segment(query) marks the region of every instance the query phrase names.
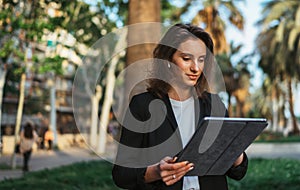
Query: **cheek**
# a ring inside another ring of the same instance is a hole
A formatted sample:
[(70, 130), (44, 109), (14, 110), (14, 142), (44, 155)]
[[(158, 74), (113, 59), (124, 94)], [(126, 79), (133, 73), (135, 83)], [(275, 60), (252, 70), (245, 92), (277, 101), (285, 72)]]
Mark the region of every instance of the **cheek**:
[(174, 66), (178, 68), (175, 69), (181, 70), (182, 70), (182, 71), (186, 69), (186, 65), (185, 62), (179, 60), (175, 60), (173, 63), (176, 65)]
[(200, 65), (200, 69), (202, 73), (203, 72), (205, 68), (205, 63), (203, 63)]

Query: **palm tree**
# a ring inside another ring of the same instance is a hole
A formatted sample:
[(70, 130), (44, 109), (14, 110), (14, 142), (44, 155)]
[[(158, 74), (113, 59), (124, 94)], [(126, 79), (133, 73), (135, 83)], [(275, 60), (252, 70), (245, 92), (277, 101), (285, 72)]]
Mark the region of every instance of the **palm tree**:
[(280, 83), (284, 83), (287, 85), (286, 92), (289, 105), (289, 110), (293, 125), (293, 129), (292, 133), (296, 134), (300, 133), (294, 111), (293, 93), (292, 86), (293, 80), (299, 80), (300, 67), (299, 65), (300, 41), (299, 43), (300, 33), (299, 29), (300, 25), (300, 2), (296, 1), (272, 1), (265, 3), (263, 12), (264, 16), (258, 23), (259, 25), (263, 26), (263, 30), (257, 40), (258, 49), (261, 55), (260, 65), (264, 71), (269, 76), (271, 80), (277, 82), (279, 77)]
[(226, 52), (229, 50), (225, 35), (225, 24), (224, 20), (220, 17), (219, 12), (219, 8), (224, 8), (228, 10), (229, 12), (228, 18), (229, 22), (239, 29), (239, 30), (243, 30), (244, 26), (244, 20), (242, 15), (235, 4), (234, 5), (234, 0), (224, 1), (226, 0), (207, 0), (203, 2), (203, 4), (204, 8), (200, 10), (196, 16), (193, 20), (193, 23), (199, 25), (204, 24), (205, 26), (205, 30), (212, 35), (213, 41), (214, 39), (215, 49), (215, 54), (218, 54)]
[[(249, 111), (249, 107), (247, 103), (247, 98), (249, 94), (250, 80), (250, 74), (246, 67), (248, 62), (247, 55), (243, 57), (238, 60), (235, 69), (232, 65), (233, 62), (232, 59), (236, 54), (238, 54), (242, 46), (242, 45), (233, 46), (235, 45), (231, 41), (230, 46), (230, 50), (228, 53), (224, 53), (216, 55), (216, 59), (221, 63), (220, 66), (224, 77), (224, 81), (226, 85), (226, 90), (228, 97), (228, 111), (230, 116), (245, 117), (248, 111)], [(234, 96), (237, 102), (235, 113), (233, 110), (231, 102), (231, 97)]]
[[(215, 45), (214, 49), (214, 53), (219, 56), (216, 56), (217, 61), (218, 61), (224, 76), (224, 80), (228, 97), (228, 108), (231, 116), (233, 112), (230, 101), (233, 94), (237, 101), (236, 109), (237, 108), (235, 115), (238, 116), (244, 116), (248, 110), (245, 105), (247, 94), (249, 93), (247, 88), (249, 88), (249, 72), (242, 72), (245, 70), (239, 70), (234, 68), (232, 63), (231, 58), (241, 47), (230, 47), (226, 40), (225, 33), (226, 26), (225, 21), (220, 15), (219, 12), (220, 9), (226, 9), (229, 14), (227, 20), (234, 26), (239, 30), (243, 30), (244, 26), (244, 21), (243, 17), (241, 13), (238, 9), (236, 5), (234, 0), (227, 1), (221, 0), (207, 0), (203, 2), (204, 8), (200, 10), (196, 16), (193, 20), (193, 23), (199, 25), (204, 25), (205, 30), (210, 33), (213, 39)], [(245, 82), (245, 84), (241, 83)]]

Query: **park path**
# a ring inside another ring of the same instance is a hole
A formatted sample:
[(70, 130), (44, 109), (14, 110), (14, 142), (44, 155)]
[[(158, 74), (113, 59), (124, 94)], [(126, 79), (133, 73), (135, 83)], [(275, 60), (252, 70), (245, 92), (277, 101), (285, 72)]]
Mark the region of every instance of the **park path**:
[[(112, 160), (115, 151), (115, 147), (109, 147), (109, 154), (106, 158), (100, 157), (95, 154), (90, 150), (86, 148), (72, 147), (66, 149), (57, 151), (52, 151), (40, 150), (33, 152), (32, 157), (30, 161), (30, 171), (37, 171), (42, 170), (47, 168), (49, 169), (66, 165), (72, 164), (78, 162), (96, 160)], [(259, 157), (266, 158), (283, 158), (300, 159), (300, 143), (284, 143), (280, 144), (276, 143), (254, 143), (246, 150), (248, 157), (251, 158)], [(0, 181), (7, 179), (14, 178), (18, 178), (23, 176), (23, 172), (19, 169), (13, 170), (0, 170)], [(2, 155), (0, 158), (0, 164), (5, 164), (9, 165), (11, 160), (11, 155)], [(17, 165), (20, 166), (22, 165), (22, 159), (21, 155), (17, 155)]]
[(251, 158), (259, 157), (272, 159), (275, 158), (283, 158), (298, 159), (300, 160), (300, 143), (296, 142), (298, 143), (254, 143), (250, 145), (246, 151), (247, 155)]
[[(112, 160), (113, 154), (101, 157), (97, 155), (91, 150), (87, 148), (77, 147), (71, 147), (61, 150), (54, 151), (40, 150), (34, 151), (30, 160), (29, 167), (30, 171), (37, 171), (45, 169), (49, 169), (66, 165), (68, 165), (79, 162), (95, 160)], [(6, 170), (0, 169), (0, 181), (7, 179), (14, 178), (18, 178), (23, 176), (23, 171), (22, 173), (21, 167), (23, 162), (23, 158), (21, 155), (17, 155), (17, 169), (13, 170), (8, 169)], [(11, 163), (11, 155), (1, 155), (0, 160), (0, 164), (9, 166)]]

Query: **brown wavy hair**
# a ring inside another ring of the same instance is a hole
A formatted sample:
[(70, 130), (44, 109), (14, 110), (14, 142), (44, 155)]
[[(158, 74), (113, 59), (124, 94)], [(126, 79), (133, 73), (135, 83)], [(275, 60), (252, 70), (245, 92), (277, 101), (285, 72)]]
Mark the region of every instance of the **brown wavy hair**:
[(33, 137), (33, 133), (34, 127), (32, 122), (26, 122), (26, 124), (24, 126), (24, 137), (28, 139), (32, 139)]
[(172, 87), (167, 83), (168, 79), (172, 74), (168, 66), (168, 61), (170, 65), (174, 54), (176, 52), (180, 45), (182, 43), (189, 39), (199, 39), (204, 42), (207, 48), (204, 69), (195, 86), (197, 96), (202, 97), (204, 91), (209, 91), (208, 83), (207, 78), (212, 66), (211, 62), (212, 63), (214, 59), (213, 54), (213, 48), (214, 46), (213, 41), (209, 34), (199, 27), (189, 24), (176, 24), (169, 29), (160, 41), (156, 47), (153, 52), (154, 63), (152, 76), (148, 83), (149, 86), (147, 90), (156, 94), (160, 96), (163, 94), (167, 94)]

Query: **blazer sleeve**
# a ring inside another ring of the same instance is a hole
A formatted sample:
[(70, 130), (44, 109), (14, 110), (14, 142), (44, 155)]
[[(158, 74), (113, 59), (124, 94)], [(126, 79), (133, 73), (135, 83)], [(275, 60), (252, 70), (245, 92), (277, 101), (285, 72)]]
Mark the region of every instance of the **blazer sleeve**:
[(244, 151), (244, 156), (243, 160), (241, 164), (235, 167), (230, 168), (227, 172), (226, 175), (231, 178), (237, 180), (241, 180), (246, 174), (248, 166), (248, 158), (245, 152)]
[[(113, 180), (118, 187), (126, 189), (136, 189), (139, 187), (143, 186), (144, 182), (144, 177), (147, 167), (139, 167), (137, 163), (139, 159), (139, 152), (129, 153), (124, 149), (124, 147), (119, 145), (116, 161), (113, 167), (112, 174)], [(144, 138), (144, 134), (132, 131), (127, 128), (123, 126), (121, 131), (120, 144), (125, 146), (137, 148), (141, 148), (143, 143)], [(132, 115), (136, 119), (140, 121), (146, 120), (147, 114), (144, 110), (145, 106), (143, 102), (140, 98), (133, 97), (125, 116), (124, 123), (126, 123), (126, 119)], [(131, 114), (128, 114), (130, 110)], [(137, 167), (134, 166), (137, 164)]]

